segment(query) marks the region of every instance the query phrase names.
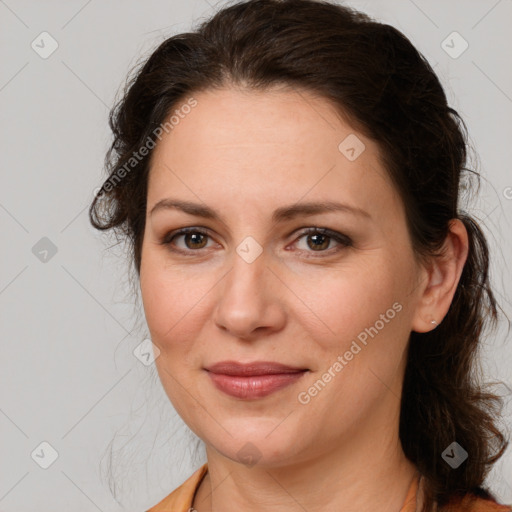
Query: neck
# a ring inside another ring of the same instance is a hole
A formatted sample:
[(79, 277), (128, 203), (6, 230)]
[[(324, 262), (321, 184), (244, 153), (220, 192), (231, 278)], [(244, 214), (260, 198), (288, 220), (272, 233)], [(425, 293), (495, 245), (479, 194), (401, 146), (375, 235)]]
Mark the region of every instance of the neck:
[[(346, 444), (336, 450), (331, 450), (304, 461), (277, 467), (257, 465), (249, 468), (227, 458), (207, 446), (208, 470), (194, 499), (193, 508), (199, 512), (226, 512), (238, 510), (253, 512), (274, 508), (284, 512), (302, 510), (317, 512), (328, 510), (342, 510), (346, 512), (378, 511), (387, 512), (397, 512), (401, 510), (412, 482), (418, 477), (417, 468), (405, 457), (398, 439), (389, 440), (389, 433), (384, 429), (378, 434), (373, 427), (372, 437), (368, 438), (361, 431)], [(415, 510), (414, 504), (410, 510)]]

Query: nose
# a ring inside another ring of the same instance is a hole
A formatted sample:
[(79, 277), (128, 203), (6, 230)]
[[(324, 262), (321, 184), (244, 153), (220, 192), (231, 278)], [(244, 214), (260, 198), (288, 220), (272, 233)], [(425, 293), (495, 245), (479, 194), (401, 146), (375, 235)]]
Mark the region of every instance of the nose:
[(286, 321), (286, 315), (283, 298), (286, 289), (276, 275), (275, 271), (268, 268), (265, 252), (251, 262), (247, 261), (236, 252), (233, 256), (233, 265), (217, 288), (218, 298), (214, 313), (214, 320), (217, 327), (240, 339), (251, 340), (262, 335), (268, 335), (282, 329)]

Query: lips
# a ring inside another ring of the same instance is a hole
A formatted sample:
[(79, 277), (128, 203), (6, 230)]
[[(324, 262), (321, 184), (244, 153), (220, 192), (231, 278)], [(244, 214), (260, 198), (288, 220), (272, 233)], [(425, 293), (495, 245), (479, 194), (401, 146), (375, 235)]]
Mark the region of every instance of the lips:
[(206, 370), (214, 373), (235, 376), (246, 376), (265, 375), (294, 373), (307, 370), (303, 368), (294, 367), (272, 362), (265, 362), (241, 363), (233, 361), (226, 361), (224, 362), (220, 362), (206, 368)]
[(230, 396), (247, 400), (263, 398), (294, 383), (302, 377), (308, 370), (303, 368), (289, 366), (279, 363), (262, 361), (264, 362), (241, 363), (233, 361), (225, 361), (210, 366), (205, 369), (216, 388)]

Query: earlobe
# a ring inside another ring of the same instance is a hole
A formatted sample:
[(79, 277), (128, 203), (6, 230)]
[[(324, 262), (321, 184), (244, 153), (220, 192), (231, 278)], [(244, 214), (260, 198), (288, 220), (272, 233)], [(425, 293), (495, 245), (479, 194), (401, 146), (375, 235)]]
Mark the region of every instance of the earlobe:
[(430, 266), (426, 271), (428, 278), (426, 283), (421, 289), (411, 327), (412, 331), (421, 333), (433, 330), (441, 323), (448, 311), (456, 291), (468, 253), (468, 238), (467, 231), (462, 221), (458, 219), (451, 219), (449, 226), (449, 231), (442, 248), (439, 254), (432, 257)]

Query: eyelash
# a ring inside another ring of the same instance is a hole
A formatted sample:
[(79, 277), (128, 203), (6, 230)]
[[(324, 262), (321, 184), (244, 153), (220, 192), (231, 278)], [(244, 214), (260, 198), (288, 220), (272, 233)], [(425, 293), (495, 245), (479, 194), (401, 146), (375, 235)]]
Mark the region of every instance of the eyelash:
[[(349, 237), (340, 233), (324, 228), (311, 227), (302, 230), (294, 243), (307, 235), (316, 234), (323, 235), (330, 239), (334, 240), (339, 243), (341, 247), (319, 251), (305, 251), (314, 253), (317, 252), (327, 254), (327, 256), (337, 253), (345, 248), (352, 246), (353, 242)], [(175, 232), (170, 233), (161, 241), (161, 245), (167, 246), (171, 252), (182, 254), (186, 256), (193, 256), (193, 253), (199, 252), (203, 249), (190, 249), (188, 250), (178, 249), (172, 246), (172, 242), (178, 237), (184, 235), (192, 233), (197, 233), (211, 238), (207, 231), (201, 228), (193, 227), (183, 228)], [(310, 257), (325, 257), (323, 256), (307, 256)]]

